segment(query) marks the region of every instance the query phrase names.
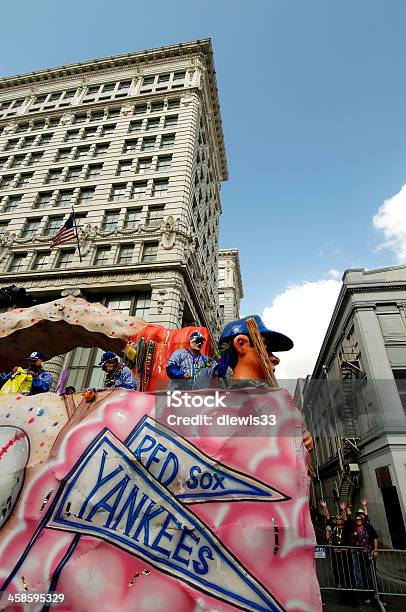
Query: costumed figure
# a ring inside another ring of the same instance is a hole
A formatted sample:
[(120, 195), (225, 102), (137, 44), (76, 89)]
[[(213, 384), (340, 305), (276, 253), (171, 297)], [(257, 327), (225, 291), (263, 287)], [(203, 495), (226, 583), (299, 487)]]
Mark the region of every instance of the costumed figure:
[(43, 352), (35, 351), (27, 358), (29, 366), (25, 369), (20, 366), (14, 367), (12, 371), (2, 377), (1, 384), (0, 394), (18, 393), (24, 395), (34, 395), (40, 393), (44, 393), (50, 390), (53, 380), (52, 375), (41, 366), (45, 358)]
[(98, 366), (101, 367), (106, 374), (105, 383), (105, 387), (110, 388), (119, 387), (132, 390), (136, 390), (137, 388), (136, 382), (133, 374), (130, 368), (121, 364), (118, 356), (114, 352), (108, 351), (102, 354), (102, 358)]
[(206, 339), (197, 329), (191, 335), (189, 341), (189, 348), (180, 349), (173, 352), (168, 361), (166, 368), (167, 375), (171, 379), (167, 389), (172, 390), (195, 390), (208, 388), (210, 387), (213, 376), (223, 378), (227, 370), (227, 366), (222, 359), (218, 362), (201, 353), (202, 347)]
[[(274, 355), (272, 351), (286, 351), (293, 348), (293, 341), (282, 333), (268, 329), (259, 315), (251, 315), (238, 320), (230, 322), (224, 327), (219, 340), (219, 344), (223, 349), (227, 346), (229, 365), (233, 372), (233, 377), (230, 388), (253, 387), (268, 387), (270, 379), (275, 387), (274, 368), (280, 363), (280, 359)], [(313, 439), (309, 432), (304, 429), (303, 434), (303, 441), (308, 451), (313, 450)], [(255, 343), (259, 339), (260, 345)]]

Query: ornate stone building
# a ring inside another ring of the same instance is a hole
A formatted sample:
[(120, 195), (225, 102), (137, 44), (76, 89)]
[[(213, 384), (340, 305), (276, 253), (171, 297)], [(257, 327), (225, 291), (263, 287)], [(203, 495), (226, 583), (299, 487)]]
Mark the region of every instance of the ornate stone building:
[(239, 254), (237, 249), (223, 249), (219, 251), (218, 267), (219, 271), (218, 281), (219, 303), (222, 323), (225, 324), (236, 319), (240, 318), (239, 310), (240, 308), (240, 302), (243, 297), (243, 289), (239, 258)]
[[(228, 179), (227, 166), (211, 42), (204, 40), (101, 59), (0, 79), (0, 288), (15, 283), (25, 287), (37, 299), (45, 301), (75, 291), (90, 300), (99, 301), (151, 321), (174, 327), (196, 324), (207, 326), (215, 337), (222, 322), (218, 296), (218, 243), (221, 182)], [(51, 238), (70, 216), (73, 206), (75, 211), (82, 261), (74, 240), (57, 248), (51, 248)], [(80, 384), (90, 384), (95, 355), (87, 348), (82, 356), (78, 350), (69, 365), (86, 370)]]

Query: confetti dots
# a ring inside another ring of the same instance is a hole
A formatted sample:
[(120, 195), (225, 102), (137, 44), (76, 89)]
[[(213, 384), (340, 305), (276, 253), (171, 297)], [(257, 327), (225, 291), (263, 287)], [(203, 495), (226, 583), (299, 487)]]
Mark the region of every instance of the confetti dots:
[(9, 414), (8, 412), (5, 416), (5, 418), (9, 418), (11, 415), (10, 411)]
[(30, 424), (34, 422), (35, 420), (35, 418), (33, 417), (29, 419), (27, 423)]
[(54, 427), (58, 425), (58, 422), (54, 422), (52, 426)]
[(37, 411), (37, 416), (43, 416), (45, 412), (46, 411), (42, 408), (39, 408)]

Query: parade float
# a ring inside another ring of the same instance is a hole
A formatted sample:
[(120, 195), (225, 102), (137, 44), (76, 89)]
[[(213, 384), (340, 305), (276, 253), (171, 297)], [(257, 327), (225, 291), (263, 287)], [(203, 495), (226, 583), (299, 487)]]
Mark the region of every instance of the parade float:
[[(200, 409), (192, 415), (207, 415), (187, 426), (175, 418), (186, 413), (167, 404), (165, 365), (172, 351), (186, 346), (192, 328), (170, 330), (74, 297), (0, 314), (0, 369), (7, 372), (37, 348), (50, 358), (78, 347), (97, 347), (124, 355), (137, 377), (139, 391), (108, 389), (63, 396), (53, 391), (33, 396), (10, 394), (0, 396), (0, 610), (107, 611), (181, 612), (242, 610), (322, 610), (313, 559), (314, 535), (308, 504), (307, 454), (302, 443), (302, 420), (289, 394), (284, 389), (223, 390), (225, 407), (214, 402), (218, 389), (199, 390)], [(272, 430), (258, 427), (252, 416), (273, 417)], [(244, 428), (234, 420), (242, 415), (247, 418)], [(204, 349), (209, 355), (213, 348), (208, 341)]]

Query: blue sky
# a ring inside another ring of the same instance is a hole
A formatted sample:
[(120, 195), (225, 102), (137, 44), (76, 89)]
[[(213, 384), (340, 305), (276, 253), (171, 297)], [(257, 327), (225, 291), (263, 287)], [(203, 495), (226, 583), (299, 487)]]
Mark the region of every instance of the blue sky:
[(260, 312), (290, 285), (327, 279), (329, 269), (343, 270), (352, 267), (381, 267), (400, 263), (397, 248), (376, 250), (385, 235), (373, 227), (372, 220), (382, 202), (397, 193), (406, 181), (406, 63), (404, 25), (406, 18), (405, 1), (266, 0), (250, 2), (237, 0), (150, 2), (142, 0), (107, 2), (101, 1), (17, 1), (2, 5), (2, 35), (0, 41), (0, 72), (4, 76), (102, 56), (208, 37), (213, 40), (230, 176), (222, 188), (221, 247), (239, 247), (245, 292), (242, 312)]

